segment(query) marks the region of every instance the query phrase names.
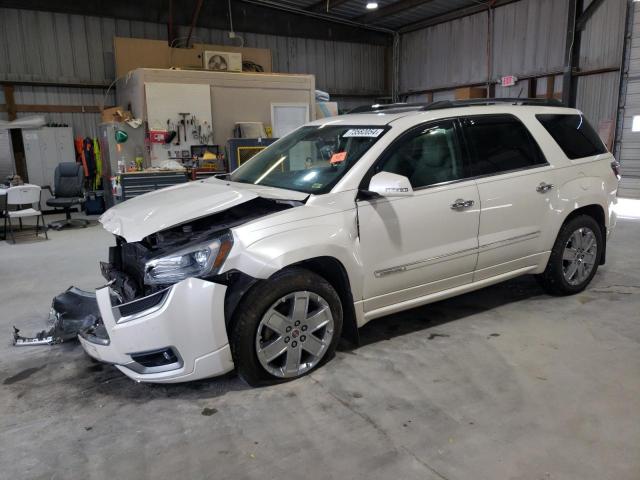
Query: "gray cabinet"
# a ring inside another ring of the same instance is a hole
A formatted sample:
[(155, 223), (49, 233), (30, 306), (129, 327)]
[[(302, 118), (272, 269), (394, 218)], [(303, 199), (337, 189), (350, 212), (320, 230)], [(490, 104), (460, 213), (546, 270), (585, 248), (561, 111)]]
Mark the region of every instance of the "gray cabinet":
[[(54, 174), (56, 166), (63, 162), (75, 162), (75, 154), (72, 131), (72, 127), (45, 127), (37, 129), (24, 129), (22, 133), (26, 159), (28, 182), (41, 186), (48, 185), (54, 190)], [(49, 197), (48, 191), (42, 191), (42, 203), (44, 204)]]

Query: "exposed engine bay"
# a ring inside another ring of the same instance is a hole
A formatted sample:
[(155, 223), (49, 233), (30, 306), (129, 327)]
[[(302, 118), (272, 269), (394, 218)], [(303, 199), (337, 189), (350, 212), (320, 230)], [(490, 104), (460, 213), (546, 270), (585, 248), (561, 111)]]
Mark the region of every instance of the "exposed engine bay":
[(101, 262), (101, 272), (112, 288), (119, 296), (120, 303), (126, 303), (141, 297), (153, 294), (168, 287), (171, 283), (150, 285), (144, 284), (145, 264), (150, 260), (188, 245), (200, 243), (227, 232), (233, 227), (270, 214), (293, 207), (302, 203), (293, 201), (270, 200), (258, 197), (247, 202), (218, 213), (204, 217), (149, 235), (141, 241), (129, 243), (116, 236), (117, 245), (109, 249), (109, 263)]

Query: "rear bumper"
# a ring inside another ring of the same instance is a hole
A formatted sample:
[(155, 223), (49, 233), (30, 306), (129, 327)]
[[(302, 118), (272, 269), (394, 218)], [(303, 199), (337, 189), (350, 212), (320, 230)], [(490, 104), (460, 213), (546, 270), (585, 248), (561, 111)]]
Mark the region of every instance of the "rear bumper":
[[(234, 368), (227, 336), (224, 317), (224, 301), (226, 286), (192, 278), (174, 285), (156, 299), (143, 298), (129, 304), (130, 309), (112, 305), (108, 287), (97, 290), (96, 296), (106, 335), (96, 336), (83, 331), (78, 338), (86, 352), (97, 360), (113, 364), (123, 373), (136, 381), (162, 383), (176, 383), (220, 375), (230, 371)], [(145, 308), (136, 311), (137, 302)]]

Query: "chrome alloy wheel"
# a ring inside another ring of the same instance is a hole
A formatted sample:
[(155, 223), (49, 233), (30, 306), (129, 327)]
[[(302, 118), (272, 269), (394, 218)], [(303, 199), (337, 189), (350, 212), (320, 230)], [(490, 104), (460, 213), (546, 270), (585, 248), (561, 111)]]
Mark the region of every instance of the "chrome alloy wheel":
[(322, 360), (332, 341), (334, 329), (334, 320), (329, 306), (326, 300), (317, 294), (307, 291), (297, 291), (283, 297), (271, 306), (263, 316), (257, 330), (255, 345), (258, 359), (263, 368), (272, 375), (281, 378), (289, 378), (301, 375), (314, 367)]
[(596, 237), (593, 231), (587, 227), (581, 227), (570, 236), (565, 245), (562, 258), (562, 267), (565, 280), (571, 285), (580, 285), (588, 278), (594, 268), (597, 257), (597, 251), (598, 247)]

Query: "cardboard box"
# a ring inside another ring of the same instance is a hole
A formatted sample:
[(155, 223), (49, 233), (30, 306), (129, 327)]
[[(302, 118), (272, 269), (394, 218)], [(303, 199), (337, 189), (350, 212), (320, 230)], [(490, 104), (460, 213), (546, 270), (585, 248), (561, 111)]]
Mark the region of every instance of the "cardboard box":
[(479, 98), (486, 98), (486, 89), (481, 87), (464, 87), (462, 88), (457, 88), (455, 91), (455, 100), (463, 100)]
[(101, 115), (101, 119), (103, 123), (112, 122), (123, 122), (123, 109), (120, 105), (115, 107), (107, 108), (102, 110)]
[(129, 72), (138, 68), (162, 68), (203, 69), (203, 52), (207, 50), (212, 51), (233, 52), (242, 54), (242, 61), (246, 60), (261, 66), (266, 73), (272, 72), (272, 57), (269, 49), (195, 43), (192, 48), (170, 48), (165, 40), (153, 40), (134, 38), (114, 37), (114, 53), (117, 78), (124, 76)]

